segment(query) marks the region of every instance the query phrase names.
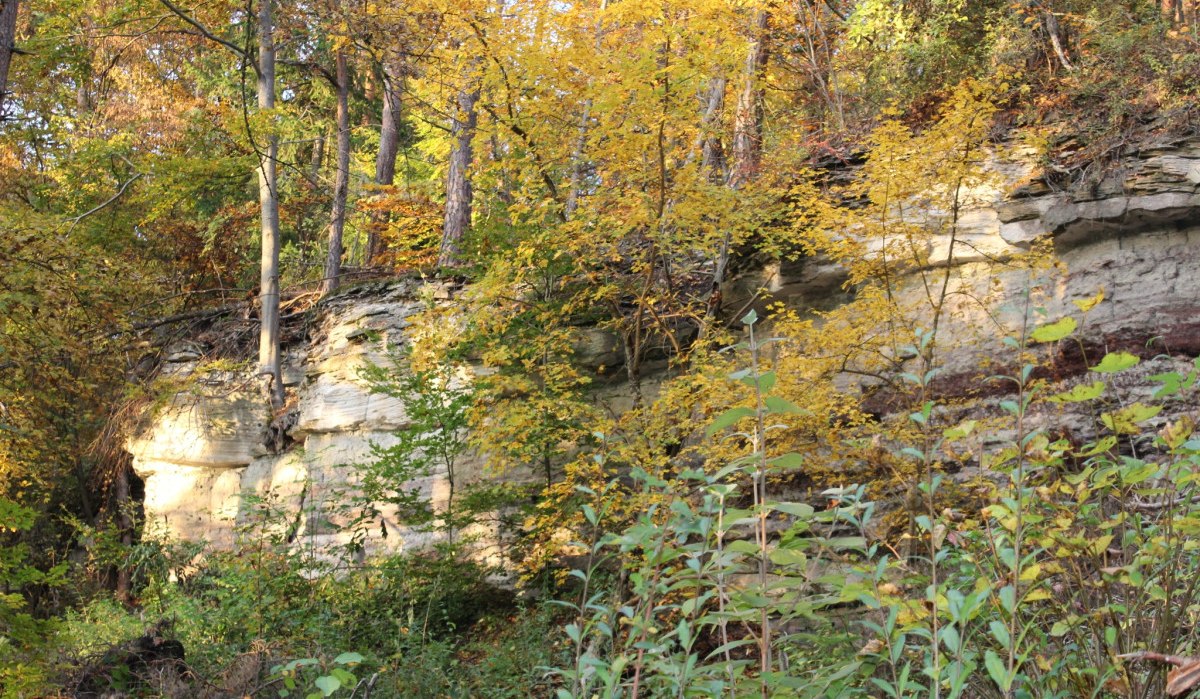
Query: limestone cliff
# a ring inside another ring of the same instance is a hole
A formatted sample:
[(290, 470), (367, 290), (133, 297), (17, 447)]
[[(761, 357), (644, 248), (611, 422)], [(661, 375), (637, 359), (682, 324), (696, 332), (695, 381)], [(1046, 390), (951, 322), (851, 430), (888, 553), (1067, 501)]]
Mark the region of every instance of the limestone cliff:
[[(292, 421), (284, 436), (291, 448), (276, 450), (270, 432), (272, 417), (257, 382), (249, 371), (210, 371), (187, 352), (170, 358), (165, 379), (178, 381), (184, 388), (173, 394), (128, 444), (137, 474), (145, 480), (145, 507), (148, 532), (190, 539), (205, 538), (219, 545), (231, 545), (236, 525), (245, 521), (254, 505), (242, 493), (270, 497), (269, 506), (277, 508), (300, 541), (320, 547), (347, 542), (321, 504), (353, 479), (351, 465), (367, 459), (371, 443), (391, 444), (393, 431), (406, 425), (404, 406), (393, 398), (372, 393), (357, 371), (368, 362), (386, 362), (385, 347), (402, 342), (406, 318), (420, 308), (409, 285), (400, 283), (371, 289), (371, 294), (346, 295), (325, 309), (305, 346), (288, 348), (283, 382), (298, 393)], [(399, 546), (407, 536), (385, 512), (377, 540), (368, 541), (369, 548), (391, 539), (388, 548)], [(438, 479), (432, 478), (420, 486), (437, 497)]]
[[(297, 396), (293, 424), (279, 426), (288, 445), (268, 444), (271, 418), (251, 377), (245, 372), (204, 370), (190, 353), (179, 353), (166, 372), (188, 386), (169, 398), (128, 446), (138, 475), (145, 480), (147, 529), (190, 539), (203, 538), (229, 546), (237, 523), (245, 521), (252, 506), (243, 494), (270, 495), (301, 543), (319, 548), (347, 542), (336, 511), (325, 506), (355, 479), (350, 465), (367, 460), (371, 443), (388, 444), (407, 423), (403, 402), (371, 393), (358, 374), (364, 363), (386, 361), (385, 349), (405, 344), (407, 319), (420, 310), (413, 281), (370, 285), (326, 301), (312, 316), (307, 341), (288, 348), (285, 381)], [(980, 294), (997, 294), (991, 315), (960, 307), (950, 331), (968, 344), (948, 362), (962, 376), (993, 346), (969, 346), (980, 333), (993, 341), (997, 334), (989, 325), (1019, 322), (1004, 308), (1029, 289), (1028, 274), (1000, 270), (993, 264), (1048, 236), (1060, 271), (1048, 275), (1038, 301), (1050, 319), (1074, 311), (1071, 302), (1105, 290), (1106, 302), (1093, 313), (1083, 331), (1086, 344), (1097, 349), (1130, 349), (1149, 359), (1148, 369), (1173, 366), (1200, 353), (1200, 139), (1164, 145), (1127, 158), (1097, 186), (1060, 192), (1032, 174), (1031, 164), (1002, 163), (1003, 185), (970, 193), (970, 206), (959, 222), (957, 251), (951, 260), (945, 240), (930, 263), (951, 266), (964, 290), (976, 284)], [(806, 258), (742, 275), (727, 295), (735, 308), (761, 287), (780, 300), (804, 310), (831, 307), (845, 300), (842, 271), (818, 258)], [(426, 545), (430, 536), (408, 530), (386, 508), (365, 542), (366, 553)], [(615, 342), (599, 333), (585, 343), (609, 367), (619, 360)], [(445, 478), (436, 474), (417, 484), (435, 503), (445, 495)], [(485, 476), (486, 460), (476, 456), (465, 466), (474, 478)], [(1072, 381), (1071, 357), (1062, 357), (1060, 381)]]

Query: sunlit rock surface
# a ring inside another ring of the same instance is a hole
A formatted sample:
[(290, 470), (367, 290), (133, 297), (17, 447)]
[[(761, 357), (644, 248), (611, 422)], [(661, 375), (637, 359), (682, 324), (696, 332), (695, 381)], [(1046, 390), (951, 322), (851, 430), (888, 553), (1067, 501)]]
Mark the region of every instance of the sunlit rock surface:
[[(422, 308), (410, 283), (381, 284), (333, 300), (316, 314), (307, 345), (289, 348), (284, 380), (296, 390), (293, 415), (283, 439), (269, 434), (272, 415), (252, 371), (208, 372), (196, 363), (197, 353), (175, 353), (167, 375), (179, 389), (147, 419), (143, 428), (128, 444), (136, 472), (145, 482), (147, 527), (150, 533), (231, 546), (238, 536), (270, 535), (289, 539), (296, 545), (324, 549), (350, 545), (354, 534), (344, 526), (363, 509), (355, 506), (355, 465), (370, 462), (373, 443), (385, 447), (395, 443), (394, 432), (408, 425), (403, 401), (372, 392), (359, 371), (370, 364), (389, 366), (394, 352), (404, 348), (407, 318)], [(431, 544), (429, 534), (408, 531), (387, 507), (378, 507), (379, 513), (359, 535), (362, 555)], [(477, 478), (483, 464), (477, 457), (467, 457), (462, 467), (462, 479)], [(428, 491), (434, 500), (445, 474), (434, 474), (415, 486)]]
[[(978, 389), (981, 372), (994, 371), (1002, 337), (1027, 322), (1079, 313), (1072, 303), (1103, 291), (1106, 299), (1089, 316), (1079, 335), (1093, 359), (1115, 348), (1139, 353), (1149, 367), (1186, 365), (1200, 353), (1200, 141), (1170, 145), (1126, 159), (1110, 177), (1085, 191), (1055, 191), (1020, 161), (996, 164), (998, 185), (969, 193), (952, 259), (948, 239), (934, 239), (930, 263), (951, 272), (952, 295), (941, 335), (958, 345), (944, 355), (947, 389)], [(405, 347), (410, 318), (423, 307), (413, 281), (361, 286), (326, 303), (312, 315), (305, 342), (288, 347), (284, 381), (295, 391), (294, 413), (282, 441), (267, 437), (273, 418), (250, 372), (202, 370), (193, 347), (173, 353), (170, 375), (181, 387), (149, 417), (143, 430), (128, 445), (137, 472), (144, 480), (148, 531), (231, 546), (239, 532), (271, 533), (315, 550), (351, 544), (346, 526), (356, 513), (337, 506), (355, 493), (355, 464), (370, 460), (371, 443), (389, 445), (407, 424), (404, 401), (372, 393), (358, 373), (367, 363), (386, 364), (392, 351)], [(803, 312), (833, 309), (850, 298), (843, 270), (818, 257), (752, 267), (727, 284), (724, 314), (777, 299)], [(431, 545), (433, 536), (404, 527), (393, 509), (380, 506), (363, 532), (359, 554), (406, 550)], [(619, 340), (605, 329), (581, 328), (577, 345), (581, 365), (617, 378), (623, 359)], [(1039, 272), (1006, 268), (1002, 262), (1040, 240), (1051, 241), (1055, 264)], [(597, 398), (615, 413), (627, 408), (630, 398), (616, 379), (598, 383)], [(1057, 357), (1052, 378), (1070, 383), (1087, 371), (1082, 354)], [(436, 473), (413, 484), (437, 506), (446, 498), (446, 475)], [(464, 480), (492, 477), (486, 459), (474, 454), (462, 466)], [(1085, 429), (1088, 416), (1046, 415), (1035, 419), (1059, 421), (1065, 430)], [(920, 287), (912, 279), (899, 290), (919, 301)], [(926, 212), (930, 225), (938, 224), (945, 212)], [(876, 408), (889, 410), (884, 396)]]

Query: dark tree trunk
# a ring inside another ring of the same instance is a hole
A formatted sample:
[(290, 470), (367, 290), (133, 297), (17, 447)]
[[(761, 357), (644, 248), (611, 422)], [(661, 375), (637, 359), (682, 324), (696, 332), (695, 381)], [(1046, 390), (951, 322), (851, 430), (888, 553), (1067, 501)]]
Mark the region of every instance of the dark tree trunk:
[(460, 251), (461, 239), (470, 225), (473, 193), (469, 172), (473, 158), (473, 141), (478, 119), (476, 107), (480, 94), (479, 88), (469, 92), (460, 90), (457, 100), (458, 112), (453, 120), (452, 131), (454, 141), (450, 155), (446, 185), (446, 196), (443, 234), (437, 264), (442, 267), (454, 267), (461, 264)]
[(395, 174), (395, 167), (398, 151), (401, 120), (401, 73), (390, 66), (385, 66), (383, 78), (383, 102), (381, 118), (380, 144), (376, 162), (375, 183), (381, 185), (393, 185)]
[[(390, 62), (384, 65), (382, 70), (383, 94), (381, 120), (380, 143), (376, 161), (375, 184), (384, 186), (393, 185), (395, 178), (395, 169), (399, 146), (399, 138), (402, 115), (402, 88), (403, 72)], [(382, 252), (380, 231), (384, 224), (383, 217), (378, 211), (368, 233), (366, 259), (368, 266)]]
[(7, 81), (15, 40), (15, 35), (18, 6), (18, 0), (0, 0), (0, 123), (6, 118), (7, 114), (5, 104), (7, 93)]
[(337, 105), (337, 169), (335, 178), (329, 235), (329, 243), (322, 287), (322, 293), (329, 293), (337, 289), (340, 281), (341, 263), (343, 252), (343, 238), (349, 182), (350, 136), (350, 121), (348, 104), (349, 90), (349, 79), (346, 55), (343, 50), (339, 50), (336, 55)]
[[(115, 478), (114, 489), (114, 505), (116, 509), (115, 521), (120, 537), (121, 543), (127, 548), (132, 546), (134, 523), (130, 511), (132, 505), (130, 489), (131, 466), (127, 457), (123, 459)], [(132, 571), (130, 566), (118, 566), (115, 589), (115, 593), (118, 599), (124, 603), (130, 602), (132, 591)]]

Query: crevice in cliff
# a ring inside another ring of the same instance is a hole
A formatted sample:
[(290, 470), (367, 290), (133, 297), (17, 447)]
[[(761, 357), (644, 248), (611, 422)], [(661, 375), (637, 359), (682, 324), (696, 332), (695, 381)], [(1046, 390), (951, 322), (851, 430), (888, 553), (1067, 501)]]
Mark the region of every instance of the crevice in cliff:
[(310, 487), (310, 481), (306, 478), (303, 483), (301, 490), (299, 494), (295, 511), (292, 521), (288, 527), (285, 538), (286, 543), (291, 544), (295, 542), (298, 537), (306, 515), (306, 508)]

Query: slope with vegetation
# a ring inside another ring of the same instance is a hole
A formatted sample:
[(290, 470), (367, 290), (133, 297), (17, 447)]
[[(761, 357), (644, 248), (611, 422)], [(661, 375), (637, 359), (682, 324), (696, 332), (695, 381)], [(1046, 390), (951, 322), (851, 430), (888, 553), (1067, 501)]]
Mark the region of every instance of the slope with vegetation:
[[(1184, 297), (1145, 325), (1107, 312), (1121, 296), (1059, 293), (1081, 235), (1121, 240), (1147, 227), (1184, 241), (1156, 263), (1185, 271), (1196, 193), (1197, 6), (1184, 0), (935, 0), (486, 2), (177, 4), (171, 1), (7, 0), (0, 7), (0, 470), (0, 687), (5, 696), (83, 695), (254, 696), (1176, 696), (1193, 684), (1196, 620), (1194, 355), (1187, 282), (1157, 270)], [(153, 379), (186, 337), (245, 379), (264, 416), (263, 450), (288, 450), (298, 391), (284, 369), (335, 289), (361, 277), (435, 276), (454, 298), (406, 321), (413, 346), (400, 371), (371, 374), (375, 388), (407, 403), (410, 426), (357, 472), (362, 498), (319, 527), (372, 525), (376, 501), (442, 542), (430, 552), (374, 558), (352, 542), (335, 562), (294, 545), (298, 523), (265, 496), (248, 502), (231, 551), (143, 536), (142, 486), (123, 447), (142, 414), (170, 399)], [(833, 268), (845, 301), (769, 306), (732, 292), (761, 263)], [(498, 508), (519, 521), (516, 592), (495, 587), (495, 571), (464, 556), (473, 526)], [(435, 472), (449, 475), (467, 448), (501, 471), (538, 474), (519, 488), (459, 489), (433, 507), (409, 483)], [(984, 249), (970, 231), (986, 192), (1007, 191), (1005, 249)], [(629, 396), (627, 411), (597, 411), (593, 387), (616, 372)], [(575, 360), (583, 337), (604, 338), (612, 364), (586, 367)], [(1017, 183), (1002, 166), (1014, 147), (1036, 168)], [(465, 385), (456, 370), (467, 363), (482, 369)], [(1120, 329), (1166, 327), (1156, 338)], [(1004, 350), (963, 353), (988, 341)]]

